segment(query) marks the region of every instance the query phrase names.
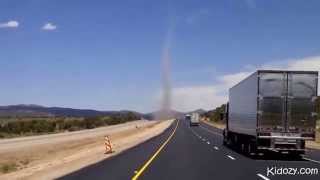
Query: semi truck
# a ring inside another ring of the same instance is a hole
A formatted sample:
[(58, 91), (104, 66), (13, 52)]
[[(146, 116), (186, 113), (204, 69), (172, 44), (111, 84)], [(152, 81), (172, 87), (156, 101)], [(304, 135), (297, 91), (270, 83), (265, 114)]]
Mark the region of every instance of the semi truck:
[(241, 150), (247, 154), (252, 155), (253, 153), (271, 151), (299, 156), (305, 152), (305, 140), (315, 140), (315, 131), (317, 114), (315, 108), (315, 102), (317, 97), (318, 87), (318, 72), (314, 71), (287, 71), (265, 70), (259, 70), (229, 89), (229, 101), (226, 106), (225, 118), (226, 122), (226, 127), (223, 132), (223, 143), (228, 146)]
[(186, 114), (185, 116), (185, 120), (186, 122), (190, 122), (191, 120), (191, 115), (190, 114)]
[(190, 115), (186, 115), (186, 118), (188, 118), (190, 126), (199, 126), (200, 120), (200, 115), (197, 113), (193, 113)]

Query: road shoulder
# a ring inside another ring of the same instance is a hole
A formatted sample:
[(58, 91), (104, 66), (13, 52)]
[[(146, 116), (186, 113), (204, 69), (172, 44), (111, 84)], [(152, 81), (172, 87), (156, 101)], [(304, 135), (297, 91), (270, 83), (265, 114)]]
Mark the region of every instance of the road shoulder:
[[(0, 178), (3, 179), (53, 179), (57, 178), (98, 162), (119, 154), (120, 153), (126, 150), (146, 141), (151, 138), (160, 134), (168, 128), (172, 124), (173, 120), (167, 120), (169, 121), (164, 121), (149, 123), (145, 125), (141, 125), (135, 126), (134, 124), (132, 128), (126, 128), (122, 131), (116, 131), (108, 135), (110, 136), (111, 142), (113, 146), (114, 153), (106, 155), (104, 153), (103, 136), (99, 135), (93, 139), (87, 139), (85, 144), (75, 144), (73, 148), (67, 146), (69, 149), (62, 153), (52, 153), (53, 158), (39, 160), (39, 163), (31, 164), (26, 168), (7, 174), (3, 174)], [(64, 148), (61, 143), (61, 148)]]

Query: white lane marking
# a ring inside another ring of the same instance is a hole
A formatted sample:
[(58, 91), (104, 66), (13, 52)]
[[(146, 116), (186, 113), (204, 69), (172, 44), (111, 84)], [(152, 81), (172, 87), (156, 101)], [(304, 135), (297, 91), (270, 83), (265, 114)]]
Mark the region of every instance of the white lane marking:
[(261, 174), (257, 174), (257, 176), (258, 176), (265, 180), (270, 180), (270, 179), (266, 177)]
[(189, 130), (196, 136), (200, 138), (202, 137), (189, 127)]
[(208, 129), (209, 128), (204, 127), (200, 125), (200, 127), (207, 131), (211, 133), (222, 137), (222, 134), (218, 133)]
[(320, 161), (315, 160), (303, 157), (305, 158), (302, 159), (313, 162), (318, 163), (320, 164)]
[(229, 155), (227, 155), (227, 157), (233, 160), (235, 160), (235, 158)]
[(220, 149), (216, 146), (214, 146), (215, 151), (216, 150), (218, 150)]
[(205, 141), (206, 141), (206, 139), (201, 137), (198, 133), (196, 133), (193, 129), (189, 128), (192, 133), (196, 136), (200, 138), (200, 140)]
[(189, 128), (192, 133), (196, 136), (200, 138), (200, 140), (204, 141), (203, 142), (207, 141), (207, 144), (210, 144), (210, 142), (206, 140), (206, 139), (201, 137), (198, 133), (196, 133), (193, 129)]

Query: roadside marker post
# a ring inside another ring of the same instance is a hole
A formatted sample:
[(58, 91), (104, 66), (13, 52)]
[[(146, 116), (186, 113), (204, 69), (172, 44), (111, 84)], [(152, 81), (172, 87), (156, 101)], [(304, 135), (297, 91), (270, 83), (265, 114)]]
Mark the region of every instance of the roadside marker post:
[(112, 150), (112, 146), (108, 135), (106, 135), (105, 138), (105, 143), (104, 141), (105, 145), (105, 154), (108, 154), (114, 152)]

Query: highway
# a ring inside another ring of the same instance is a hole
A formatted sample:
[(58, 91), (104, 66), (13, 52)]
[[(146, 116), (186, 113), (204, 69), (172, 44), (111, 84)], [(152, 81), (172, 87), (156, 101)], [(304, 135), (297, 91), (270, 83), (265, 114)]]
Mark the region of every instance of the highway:
[[(60, 178), (61, 180), (80, 179), (112, 179), (131, 179), (164, 180), (179, 179), (190, 180), (197, 179), (201, 180), (212, 179), (231, 179), (254, 180), (259, 179), (263, 180), (274, 179), (315, 179), (320, 180), (320, 151), (314, 150), (310, 150), (303, 159), (293, 159), (286, 157), (273, 155), (265, 156), (261, 154), (252, 158), (230, 149), (222, 145), (222, 139), (221, 130), (202, 123), (198, 126), (189, 127), (189, 124), (183, 120), (176, 120), (164, 133), (120, 154), (119, 155), (72, 173)], [(300, 173), (310, 173), (308, 175)]]

